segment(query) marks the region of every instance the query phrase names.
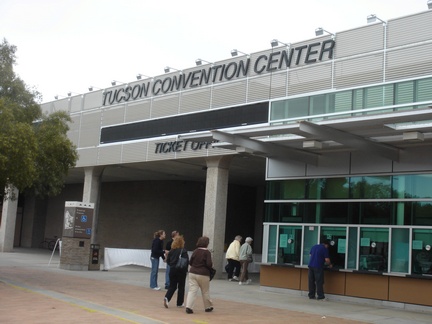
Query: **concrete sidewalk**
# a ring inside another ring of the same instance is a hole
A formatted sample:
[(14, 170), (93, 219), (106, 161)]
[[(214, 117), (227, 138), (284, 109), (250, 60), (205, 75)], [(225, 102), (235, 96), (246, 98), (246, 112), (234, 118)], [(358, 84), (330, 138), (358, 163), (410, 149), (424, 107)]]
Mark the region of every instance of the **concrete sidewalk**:
[[(259, 286), (259, 274), (252, 274), (252, 285), (240, 286), (235, 282), (220, 279), (212, 281), (210, 291), (215, 309), (210, 313), (204, 312), (202, 301), (199, 297), (193, 314), (186, 314), (184, 308), (175, 307), (176, 294), (171, 301), (169, 309), (164, 308), (163, 303), (165, 291), (154, 291), (149, 288), (150, 269), (136, 266), (125, 266), (106, 271), (69, 271), (59, 269), (59, 257), (57, 253), (51, 258), (51, 254), (48, 250), (16, 248), (13, 253), (0, 253), (0, 323), (92, 323), (96, 322), (109, 323), (218, 323), (234, 322), (239, 323), (330, 323), (336, 321), (341, 324), (348, 323), (432, 323), (432, 313), (407, 311), (391, 307), (386, 308), (377, 306), (372, 303), (366, 305), (343, 302), (330, 299), (324, 302), (312, 300), (300, 295), (281, 290), (268, 291)], [(159, 272), (159, 285), (163, 286), (164, 271)]]

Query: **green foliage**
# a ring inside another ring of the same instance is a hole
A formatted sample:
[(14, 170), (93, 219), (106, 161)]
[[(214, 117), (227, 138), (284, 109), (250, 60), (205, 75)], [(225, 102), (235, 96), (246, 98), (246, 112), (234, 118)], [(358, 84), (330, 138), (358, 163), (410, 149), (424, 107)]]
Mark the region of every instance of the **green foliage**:
[(43, 115), (39, 105), (36, 101), (40, 99), (40, 94), (32, 90), (14, 73), (13, 69), (16, 59), (15, 54), (16, 48), (4, 40), (0, 45), (0, 187), (4, 188), (3, 195), (9, 194), (6, 190), (10, 186), (14, 186), (21, 191), (32, 191), (38, 196), (49, 196), (58, 194), (61, 190), (69, 168), (74, 167), (78, 156), (75, 147), (67, 137), (68, 125), (71, 120), (66, 112), (57, 112), (50, 115)]

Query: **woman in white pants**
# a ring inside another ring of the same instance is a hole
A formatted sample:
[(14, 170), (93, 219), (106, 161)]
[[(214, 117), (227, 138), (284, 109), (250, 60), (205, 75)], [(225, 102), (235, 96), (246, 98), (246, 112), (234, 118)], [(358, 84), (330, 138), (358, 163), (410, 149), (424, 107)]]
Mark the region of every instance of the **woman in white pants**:
[(209, 244), (209, 237), (203, 236), (198, 239), (195, 249), (190, 259), (189, 280), (189, 288), (186, 305), (186, 313), (191, 314), (193, 313), (193, 311), (198, 290), (201, 290), (205, 311), (205, 312), (209, 312), (213, 311), (213, 304), (210, 298), (209, 290), (210, 286), (210, 270), (212, 269), (213, 265), (210, 251), (207, 248)]

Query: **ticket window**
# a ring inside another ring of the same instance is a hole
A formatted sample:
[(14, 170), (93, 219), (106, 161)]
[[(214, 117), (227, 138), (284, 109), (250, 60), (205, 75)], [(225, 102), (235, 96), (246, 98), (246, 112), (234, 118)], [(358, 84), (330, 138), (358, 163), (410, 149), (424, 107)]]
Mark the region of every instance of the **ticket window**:
[(300, 265), (301, 253), (302, 226), (280, 226), (279, 229), (278, 257), (278, 263), (283, 263), (287, 264)]
[(345, 267), (346, 252), (347, 242), (346, 237), (347, 239), (346, 228), (344, 227), (329, 227), (323, 226), (321, 229), (321, 236), (322, 236), (330, 241), (329, 250), (329, 255), (333, 268), (340, 269), (344, 269)]
[(409, 235), (410, 230), (407, 228), (391, 228), (391, 253), (390, 268), (390, 272), (403, 273), (408, 273), (409, 263)]
[(304, 227), (303, 238), (304, 247), (303, 250), (303, 265), (308, 265), (310, 258), (310, 252), (313, 246), (319, 243), (319, 226), (306, 226)]
[(359, 263), (359, 270), (376, 271), (383, 272), (387, 272), (388, 266), (388, 255), (389, 229), (387, 228), (361, 228), (360, 231)]
[(412, 245), (411, 243), (412, 250), (412, 256), (411, 273), (421, 275), (432, 275), (432, 229), (412, 229)]
[(353, 270), (357, 269), (357, 261), (358, 239), (358, 235), (359, 235), (357, 227), (349, 227), (348, 230), (347, 252), (347, 269), (349, 269)]

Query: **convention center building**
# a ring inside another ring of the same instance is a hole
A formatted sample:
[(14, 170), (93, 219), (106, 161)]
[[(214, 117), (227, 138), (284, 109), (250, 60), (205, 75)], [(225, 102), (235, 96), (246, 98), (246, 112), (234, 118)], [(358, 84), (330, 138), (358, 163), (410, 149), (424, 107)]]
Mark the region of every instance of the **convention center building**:
[(62, 236), (65, 202), (74, 201), (95, 204), (92, 242), (104, 248), (150, 249), (154, 231), (162, 229), (169, 235), (175, 229), (185, 236), (187, 250), (193, 250), (198, 236), (207, 235), (217, 268), (223, 271), (223, 252), (236, 235), (252, 236), (254, 252), (261, 257), (260, 282), (262, 289), (274, 289), (306, 295), (309, 254), (311, 248), (323, 237), (330, 240), (330, 256), (334, 267), (325, 271), (325, 291), (327, 295), (343, 298), (357, 298), (408, 305), (432, 306), (432, 99), (432, 10), (384, 21), (372, 14), (363, 26), (339, 32), (316, 29), (316, 37), (295, 44), (276, 39), (264, 50), (254, 53), (244, 53), (234, 49), (230, 58), (217, 62), (196, 61), (196, 66), (181, 70), (166, 68), (166, 73), (152, 77), (139, 74), (133, 82), (125, 83), (114, 81), (112, 87), (92, 90), (82, 95), (74, 95), (41, 105), (44, 112), (67, 111), (72, 119), (68, 136), (77, 147), (79, 159), (75, 168), (71, 169), (63, 191), (59, 196), (42, 201), (28, 196), (20, 200), (14, 238), (16, 246), (37, 247), (44, 237)]

